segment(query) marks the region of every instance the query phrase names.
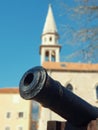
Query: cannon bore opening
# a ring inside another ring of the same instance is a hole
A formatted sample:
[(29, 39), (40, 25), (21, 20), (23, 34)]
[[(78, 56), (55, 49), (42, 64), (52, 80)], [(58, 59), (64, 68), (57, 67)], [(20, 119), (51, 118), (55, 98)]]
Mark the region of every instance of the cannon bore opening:
[(31, 72), (30, 74), (27, 75), (24, 80), (24, 86), (26, 86), (30, 85), (33, 80), (34, 76)]

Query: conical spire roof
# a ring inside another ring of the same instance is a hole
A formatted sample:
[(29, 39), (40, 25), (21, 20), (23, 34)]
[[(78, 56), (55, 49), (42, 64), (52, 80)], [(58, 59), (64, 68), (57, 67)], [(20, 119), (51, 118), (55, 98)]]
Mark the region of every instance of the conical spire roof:
[(51, 4), (49, 4), (49, 7), (46, 19), (43, 31), (43, 34), (50, 33), (57, 33), (57, 29), (54, 18), (52, 10)]

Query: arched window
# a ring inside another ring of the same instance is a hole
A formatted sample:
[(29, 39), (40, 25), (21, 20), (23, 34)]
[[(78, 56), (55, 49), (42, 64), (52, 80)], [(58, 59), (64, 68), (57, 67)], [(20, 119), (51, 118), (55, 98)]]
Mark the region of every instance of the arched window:
[(66, 87), (66, 89), (70, 90), (68, 91), (73, 91), (73, 88), (71, 84), (68, 84)]
[(55, 51), (52, 51), (51, 55), (51, 59), (54, 63), (55, 61)]
[(52, 41), (52, 37), (51, 38), (50, 36), (49, 41)]
[(96, 87), (96, 97), (98, 100), (98, 84)]
[(49, 61), (49, 51), (46, 51), (45, 54), (45, 61)]

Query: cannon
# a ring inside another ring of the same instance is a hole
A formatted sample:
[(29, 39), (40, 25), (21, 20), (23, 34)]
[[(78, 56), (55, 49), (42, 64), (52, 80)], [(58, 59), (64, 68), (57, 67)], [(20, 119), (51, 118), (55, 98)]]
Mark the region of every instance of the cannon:
[(98, 109), (87, 102), (75, 94), (70, 91), (60, 84), (61, 83), (51, 78), (48, 74), (45, 68), (41, 67), (42, 66), (38, 66), (33, 68), (32, 68), (25, 72), (20, 81), (19, 86), (19, 90), (21, 97), (27, 100), (32, 100), (32, 99), (40, 103), (45, 107), (48, 108), (58, 114), (69, 122), (69, 124), (70, 124), (76, 128), (79, 128), (87, 126), (87, 125), (91, 120), (95, 120), (98, 116)]

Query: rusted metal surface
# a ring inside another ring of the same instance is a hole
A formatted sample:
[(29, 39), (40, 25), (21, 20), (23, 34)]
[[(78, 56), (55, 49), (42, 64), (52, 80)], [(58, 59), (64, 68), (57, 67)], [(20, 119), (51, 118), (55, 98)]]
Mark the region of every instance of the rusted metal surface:
[(65, 130), (65, 126), (66, 122), (54, 121), (48, 121), (47, 124), (47, 130)]
[(98, 117), (96, 120), (92, 120), (88, 125), (87, 130), (98, 130)]

